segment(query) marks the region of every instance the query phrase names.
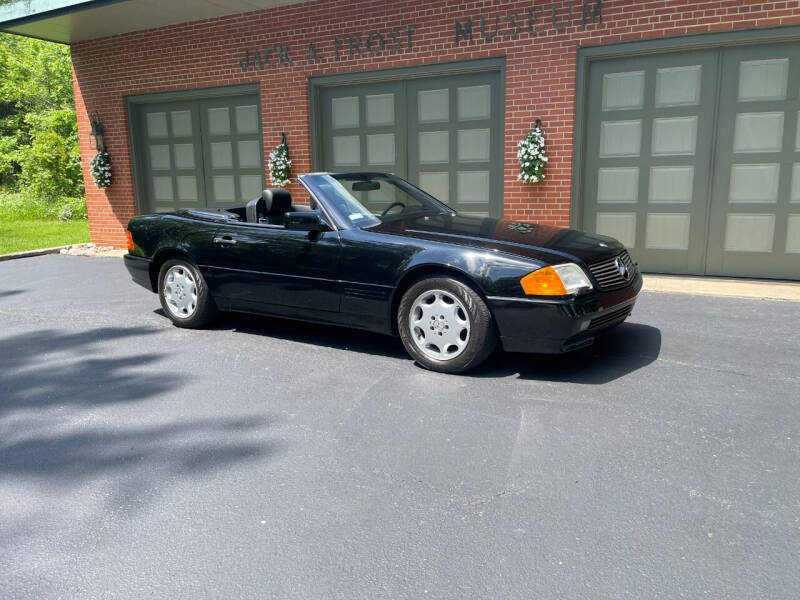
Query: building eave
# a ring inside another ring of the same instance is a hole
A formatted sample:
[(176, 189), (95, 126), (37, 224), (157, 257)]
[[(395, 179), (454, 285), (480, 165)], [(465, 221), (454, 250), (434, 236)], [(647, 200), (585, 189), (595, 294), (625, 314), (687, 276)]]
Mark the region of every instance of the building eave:
[(179, 0), (166, 3), (161, 0), (42, 0), (38, 2), (26, 0), (11, 3), (0, 7), (0, 31), (67, 44), (182, 23), (243, 13), (300, 3), (307, 0), (227, 0), (223, 3), (216, 0)]

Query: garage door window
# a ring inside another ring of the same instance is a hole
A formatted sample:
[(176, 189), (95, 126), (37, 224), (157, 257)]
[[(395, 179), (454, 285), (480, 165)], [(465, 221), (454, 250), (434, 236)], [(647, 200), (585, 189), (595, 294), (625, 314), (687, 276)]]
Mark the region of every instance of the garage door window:
[(259, 195), (264, 185), (264, 166), (258, 100), (256, 96), (238, 97), (158, 104), (145, 104), (137, 107), (140, 125), (137, 129), (143, 156), (143, 184), (142, 212), (165, 212), (181, 208), (229, 206), (240, 204)]
[[(322, 91), (323, 169), (333, 171), (383, 171), (397, 173), (463, 213), (479, 215), (502, 215), (502, 144), (501, 117), (502, 103), (499, 72), (432, 78), (326, 88)], [(368, 192), (360, 192), (360, 200), (373, 206), (394, 201)]]
[(582, 222), (586, 228), (621, 239), (646, 271), (751, 276), (800, 277), (796, 254), (800, 197), (800, 130), (797, 125), (800, 105), (800, 49), (791, 43), (766, 47), (734, 47), (684, 53), (679, 52), (591, 63), (589, 78), (589, 106), (583, 184)]

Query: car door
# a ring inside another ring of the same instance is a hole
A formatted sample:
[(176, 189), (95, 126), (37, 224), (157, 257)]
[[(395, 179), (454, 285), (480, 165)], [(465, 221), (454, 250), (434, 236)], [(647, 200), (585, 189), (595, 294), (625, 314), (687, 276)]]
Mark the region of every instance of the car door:
[(250, 223), (225, 223), (218, 228), (213, 239), (214, 248), (210, 267), (214, 272), (215, 292), (230, 309), (278, 314), (323, 320), (335, 320), (334, 314), (339, 313), (340, 299), (340, 284), (338, 280), (340, 241), (337, 231), (317, 232), (289, 231), (282, 226)]

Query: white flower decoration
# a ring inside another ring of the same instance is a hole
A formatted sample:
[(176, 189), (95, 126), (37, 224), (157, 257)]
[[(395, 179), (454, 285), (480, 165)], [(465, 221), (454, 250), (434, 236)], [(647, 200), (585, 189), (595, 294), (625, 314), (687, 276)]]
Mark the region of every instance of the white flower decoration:
[(545, 154), (545, 137), (537, 121), (537, 127), (532, 131), (522, 140), (518, 144), (519, 149), (517, 155), (520, 167), (520, 172), (517, 179), (527, 183), (536, 183), (545, 179), (545, 175), (544, 170), (548, 159)]

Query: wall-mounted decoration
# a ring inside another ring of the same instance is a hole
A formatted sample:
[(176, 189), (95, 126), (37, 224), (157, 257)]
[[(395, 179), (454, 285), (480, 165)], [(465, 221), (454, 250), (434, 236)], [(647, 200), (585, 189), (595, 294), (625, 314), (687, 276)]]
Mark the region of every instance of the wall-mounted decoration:
[(283, 133), (281, 143), (270, 153), (268, 162), (270, 179), (273, 186), (280, 187), (284, 187), (289, 184), (290, 180), (291, 161), (289, 158), (289, 151), (285, 133)]
[(97, 153), (92, 159), (90, 165), (90, 172), (95, 184), (99, 188), (108, 188), (111, 184), (111, 164), (110, 157), (106, 151), (104, 141), (104, 127), (97, 112), (91, 112), (90, 119), (92, 128), (90, 134), (95, 140), (95, 146)]
[(536, 183), (545, 180), (545, 169), (548, 159), (546, 155), (544, 134), (541, 128), (541, 120), (537, 119), (535, 123), (535, 128), (522, 140), (518, 144), (518, 151), (517, 155), (520, 168), (518, 179), (526, 183)]

